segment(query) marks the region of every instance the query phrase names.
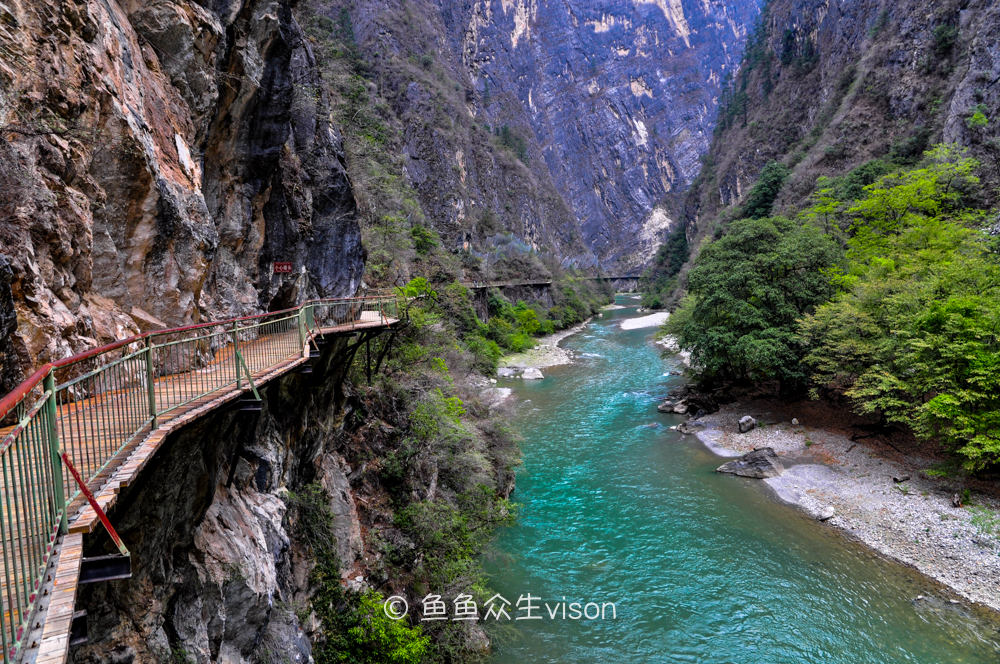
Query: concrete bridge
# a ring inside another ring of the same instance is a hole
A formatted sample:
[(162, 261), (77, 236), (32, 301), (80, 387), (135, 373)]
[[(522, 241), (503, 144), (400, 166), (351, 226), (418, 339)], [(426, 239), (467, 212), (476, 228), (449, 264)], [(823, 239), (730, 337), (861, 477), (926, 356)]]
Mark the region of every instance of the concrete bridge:
[[(261, 410), (258, 387), (293, 371), (308, 373), (325, 337), (356, 336), (355, 348), (399, 323), (398, 303), (394, 296), (315, 300), (290, 310), (141, 334), (45, 365), (0, 402), (0, 561), (2, 570), (0, 632), (4, 663), (64, 664), (70, 645), (86, 642), (86, 615), (74, 606), (80, 584), (130, 578), (134, 561), (106, 515), (123, 487), (143, 482), (143, 470), (171, 433), (225, 407), (252, 412)], [(84, 558), (85, 539), (102, 525), (120, 553)]]

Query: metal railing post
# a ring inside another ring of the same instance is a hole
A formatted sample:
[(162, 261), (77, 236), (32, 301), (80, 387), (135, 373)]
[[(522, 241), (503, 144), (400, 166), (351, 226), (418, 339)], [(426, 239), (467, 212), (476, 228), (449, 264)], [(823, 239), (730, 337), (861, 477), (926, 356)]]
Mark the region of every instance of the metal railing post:
[(236, 374), (236, 385), (237, 389), (241, 389), (241, 379), (238, 344), (238, 322), (234, 320), (233, 327), (233, 349), (234, 365)]
[(54, 377), (54, 372), (50, 369), (44, 378), (43, 389), (49, 394), (46, 408), (48, 423), (48, 433), (53, 483), (53, 497), (56, 509), (61, 514), (59, 530), (61, 534), (68, 534), (68, 524), (66, 510), (65, 491), (63, 479), (57, 421), (58, 415)]
[(306, 335), (305, 312), (308, 305), (303, 305), (299, 310), (297, 318), (298, 320), (298, 327), (300, 343), (303, 355), (308, 356), (308, 350), (306, 347)]
[(148, 403), (151, 419), (151, 429), (155, 430), (158, 426), (153, 375), (153, 359), (152, 355), (154, 346), (150, 337), (146, 337), (146, 373), (147, 381)]

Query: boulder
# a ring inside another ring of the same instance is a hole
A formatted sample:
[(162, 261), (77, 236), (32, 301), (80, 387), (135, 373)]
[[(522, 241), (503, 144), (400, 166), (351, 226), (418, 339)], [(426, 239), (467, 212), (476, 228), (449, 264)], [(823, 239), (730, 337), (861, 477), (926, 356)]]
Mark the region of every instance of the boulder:
[(799, 422), (796, 417), (791, 420), (791, 424), (795, 426), (799, 426)]
[(827, 505), (820, 508), (816, 513), (816, 519), (820, 521), (826, 521), (832, 518), (835, 514), (835, 509), (831, 506)]
[(750, 431), (754, 429), (757, 423), (755, 419), (750, 416), (743, 416), (739, 421), (738, 427), (740, 433), (745, 433)]
[(719, 408), (718, 404), (711, 396), (702, 394), (691, 394), (686, 399), (690, 410), (693, 411), (703, 410), (707, 414), (718, 412)]
[(672, 413), (673, 411), (674, 404), (671, 400), (666, 400), (658, 404), (657, 408), (658, 412), (663, 413)]
[(544, 377), (542, 373), (538, 368), (530, 367), (525, 369), (521, 376), (524, 380), (532, 380), (543, 379)]
[(694, 415), (692, 418), (694, 420), (698, 420), (703, 417), (707, 414), (705, 410), (703, 409), (699, 409)]
[(700, 430), (703, 430), (707, 425), (703, 422), (695, 420), (690, 420), (677, 426), (677, 431), (683, 435), (693, 434)]
[(717, 469), (718, 473), (732, 474), (740, 476), (762, 479), (783, 475), (783, 468), (776, 454), (772, 448), (767, 447), (754, 450), (733, 461), (724, 464)]
[(686, 401), (682, 400), (673, 405), (673, 412), (679, 414), (686, 414), (688, 411), (688, 406)]

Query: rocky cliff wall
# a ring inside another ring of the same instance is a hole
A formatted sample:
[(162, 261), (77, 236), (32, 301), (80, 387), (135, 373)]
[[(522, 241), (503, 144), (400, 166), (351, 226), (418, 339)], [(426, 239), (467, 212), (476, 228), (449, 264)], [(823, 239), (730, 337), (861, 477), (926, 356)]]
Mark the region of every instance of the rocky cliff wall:
[[(987, 166), (981, 174), (989, 180), (999, 178), (996, 111), (1000, 104), (1000, 17), (997, 3), (965, 0), (925, 2), (835, 2), (828, 0), (771, 0), (764, 13), (761, 28), (748, 46), (741, 73), (730, 88), (730, 102), (720, 117), (720, 128), (706, 158), (706, 167), (688, 196), (686, 206), (688, 237), (702, 237), (730, 207), (739, 204), (766, 163), (779, 160), (792, 168), (791, 175), (778, 200), (778, 210), (800, 207), (814, 190), (818, 176), (837, 176), (876, 157), (914, 164), (928, 146), (939, 142), (954, 143), (966, 148)], [(982, 126), (970, 121), (977, 110), (983, 110), (988, 122)]]
[(358, 1), (316, 0), (309, 6), (332, 23), (348, 21), (366, 67), (374, 104), (387, 106), (401, 135), (402, 177), (413, 187), (431, 223), (451, 247), (484, 250), (485, 240), (497, 232), (510, 232), (533, 247), (553, 251), (564, 264), (628, 272), (645, 264), (673, 221), (657, 204), (685, 189), (701, 168), (697, 158), (708, 149), (720, 81), (739, 59), (747, 28), (759, 12), (756, 0), (733, 2), (517, 2), (429, 0)]
[(526, 0), (502, 3), (480, 0), (471, 4), (441, 1), (443, 13), (466, 28), (463, 36), (455, 29), (453, 47), (459, 50), (478, 94), (477, 114), (494, 124), (507, 121), (505, 107), (494, 108), (483, 96), (510, 97), (525, 111), (519, 122), (527, 122), (538, 142), (538, 153), (577, 218), (586, 245), (607, 269), (621, 274), (638, 270), (647, 262), (673, 221), (656, 205), (686, 189), (700, 170), (699, 157), (707, 151), (714, 125), (719, 84), (739, 61), (745, 37), (760, 9), (757, 0), (726, 2), (602, 0), (598, 2), (553, 2)]
[[(101, 0), (16, 0), (0, 5), (0, 168), (8, 204), (0, 206), (0, 249), (11, 265), (10, 286), (17, 313), (17, 330), (10, 342), (23, 369), (93, 347), (143, 329), (286, 307), (308, 296), (352, 295), (360, 283), (363, 256), (353, 194), (344, 168), (341, 138), (329, 121), (328, 98), (318, 79), (314, 55), (292, 14), (290, 0), (253, 0), (225, 2)], [(296, 269), (291, 275), (271, 275), (270, 262), (291, 261)]]

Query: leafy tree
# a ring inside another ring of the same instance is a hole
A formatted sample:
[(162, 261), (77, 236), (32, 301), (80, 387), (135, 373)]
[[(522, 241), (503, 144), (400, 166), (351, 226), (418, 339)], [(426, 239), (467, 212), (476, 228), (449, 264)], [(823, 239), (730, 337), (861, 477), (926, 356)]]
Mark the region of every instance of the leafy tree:
[(905, 424), (925, 440), (935, 438), (964, 457), (967, 469), (975, 470), (1000, 460), (1000, 271), (993, 240), (978, 231), (983, 216), (963, 203), (979, 181), (972, 174), (978, 164), (953, 148), (938, 148), (929, 152), (927, 166), (905, 173), (886, 176), (865, 188), (869, 197), (848, 211), (855, 216), (847, 251), (848, 267), (846, 274), (834, 273), (834, 281), (844, 289), (831, 301), (803, 320), (802, 335), (811, 350), (805, 361), (815, 369), (815, 384), (847, 393), (860, 412), (878, 414), (889, 421)]
[(789, 173), (788, 167), (778, 162), (771, 162), (762, 169), (757, 181), (748, 194), (747, 198), (742, 207), (742, 217), (757, 219), (770, 216), (775, 201)]
[(799, 342), (797, 321), (833, 295), (834, 289), (825, 273), (841, 259), (841, 251), (836, 243), (814, 226), (782, 218), (740, 220), (732, 223), (727, 234), (704, 248), (688, 276), (689, 294), (678, 312), (667, 322), (666, 332), (677, 335), (682, 347), (690, 350), (694, 361), (705, 375), (731, 379), (779, 379), (785, 389), (803, 384), (808, 375), (800, 362), (806, 351)]

